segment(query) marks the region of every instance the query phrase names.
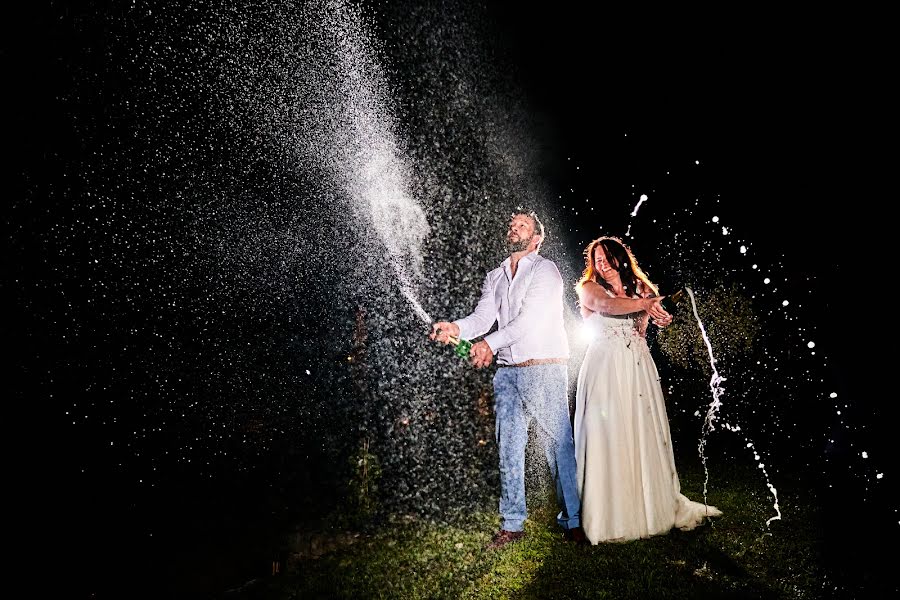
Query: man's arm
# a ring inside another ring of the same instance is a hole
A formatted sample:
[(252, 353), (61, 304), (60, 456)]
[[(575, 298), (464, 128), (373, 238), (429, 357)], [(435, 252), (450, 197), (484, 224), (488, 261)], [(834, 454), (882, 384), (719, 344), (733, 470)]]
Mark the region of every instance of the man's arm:
[(482, 287), (481, 296), (473, 312), (468, 316), (453, 322), (458, 328), (458, 334), (461, 339), (469, 340), (480, 336), (489, 331), (497, 319), (498, 313), (491, 272), (485, 278)]

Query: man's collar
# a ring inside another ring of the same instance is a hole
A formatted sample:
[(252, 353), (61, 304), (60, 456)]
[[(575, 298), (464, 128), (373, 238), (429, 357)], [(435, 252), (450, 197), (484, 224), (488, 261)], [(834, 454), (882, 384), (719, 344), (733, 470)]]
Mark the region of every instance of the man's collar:
[[(535, 260), (538, 256), (538, 252), (536, 251), (532, 251), (518, 259), (519, 263), (526, 260)], [(510, 255), (504, 260), (504, 264), (511, 264), (512, 256)]]

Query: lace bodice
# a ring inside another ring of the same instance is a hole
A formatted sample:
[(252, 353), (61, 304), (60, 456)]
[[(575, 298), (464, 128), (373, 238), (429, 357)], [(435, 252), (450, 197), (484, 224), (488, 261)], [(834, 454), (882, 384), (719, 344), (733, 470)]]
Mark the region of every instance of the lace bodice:
[(585, 318), (585, 324), (589, 329), (592, 340), (621, 338), (626, 340), (635, 338), (644, 339), (646, 335), (648, 316), (646, 312), (639, 312), (622, 315), (607, 315), (600, 313), (593, 313)]
[[(595, 312), (585, 317), (586, 325), (590, 329), (592, 341), (601, 338), (645, 338), (649, 316), (645, 311), (640, 311), (621, 315), (608, 315)], [(615, 294), (604, 288), (607, 295), (614, 298)], [(641, 297), (641, 295), (634, 295), (633, 298)]]

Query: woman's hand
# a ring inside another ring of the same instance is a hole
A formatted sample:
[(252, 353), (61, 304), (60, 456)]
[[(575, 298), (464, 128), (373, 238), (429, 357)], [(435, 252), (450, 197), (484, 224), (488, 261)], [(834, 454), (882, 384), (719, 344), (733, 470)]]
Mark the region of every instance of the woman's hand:
[(644, 309), (649, 315), (654, 322), (658, 321), (665, 322), (667, 318), (670, 323), (672, 316), (662, 308), (661, 303), (664, 296), (659, 296), (657, 297), (650, 297), (643, 299), (645, 304)]
[(662, 328), (667, 326), (671, 324), (673, 320), (673, 316), (667, 312), (667, 317), (662, 318), (658, 319), (653, 319), (653, 323), (658, 327)]

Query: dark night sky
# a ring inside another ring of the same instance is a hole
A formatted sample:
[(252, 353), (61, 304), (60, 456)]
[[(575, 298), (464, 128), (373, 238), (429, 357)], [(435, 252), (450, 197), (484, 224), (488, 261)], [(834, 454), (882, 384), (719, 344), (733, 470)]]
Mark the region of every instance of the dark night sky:
[[(498, 38), (512, 56), (528, 102), (542, 124), (546, 177), (562, 188), (571, 182), (571, 157), (593, 168), (592, 184), (598, 196), (621, 194), (635, 179), (647, 184), (696, 157), (705, 163), (705, 188), (728, 197), (724, 209), (731, 208), (746, 230), (765, 230), (767, 243), (802, 273), (814, 272), (822, 282), (837, 277), (834, 288), (863, 290), (882, 289), (890, 250), (886, 241), (892, 228), (882, 215), (890, 188), (889, 141), (896, 137), (896, 120), (889, 111), (897, 96), (889, 90), (886, 52), (877, 34), (860, 40), (853, 20), (845, 22), (835, 15), (818, 15), (819, 28), (803, 27), (803, 18), (783, 15), (773, 25), (760, 16), (738, 29), (730, 20), (719, 27), (654, 27), (652, 22), (614, 18), (575, 8), (549, 12), (515, 10), (503, 2), (492, 6)], [(88, 40), (103, 35), (102, 24), (84, 17), (103, 6), (88, 4), (81, 17), (78, 10), (55, 6), (31, 19), (33, 33), (3, 51), (12, 75), (24, 83), (12, 99), (19, 111), (12, 130), (22, 142), (14, 164), (26, 163), (11, 174), (26, 173), (25, 189), (33, 189), (43, 175), (51, 177), (78, 158), (79, 140), (59, 101), (79, 79), (110, 62)], [(827, 245), (842, 238), (853, 244), (841, 250)], [(89, 116), (102, 108), (80, 107)]]
[[(520, 59), (531, 97), (552, 124), (552, 137), (560, 147), (615, 161), (614, 151), (595, 141), (627, 133), (638, 139), (630, 167), (631, 172), (659, 170), (696, 155), (708, 164), (714, 187), (735, 198), (736, 212), (756, 226), (772, 226), (780, 235), (772, 242), (799, 249), (806, 264), (823, 250), (806, 250), (840, 232), (865, 235), (879, 249), (872, 213), (886, 189), (881, 187), (889, 176), (884, 145), (896, 124), (889, 111), (895, 97), (889, 90), (884, 49), (874, 34), (867, 42), (823, 30), (820, 34), (789, 20), (764, 28), (764, 35), (749, 22), (747, 30), (718, 27), (657, 30), (640, 22), (608, 23), (595, 16), (564, 12), (512, 14), (507, 34)], [(629, 167), (623, 159), (614, 170)], [(873, 211), (854, 209), (870, 205)]]
[[(631, 185), (663, 193), (695, 186), (698, 194), (721, 195), (721, 216), (773, 262), (783, 261), (787, 273), (799, 279), (811, 275), (814, 290), (805, 312), (817, 321), (821, 350), (829, 359), (829, 373), (842, 397), (853, 398), (852, 416), (881, 451), (890, 453), (896, 390), (888, 357), (894, 342), (894, 319), (887, 289), (893, 282), (894, 226), (883, 216), (895, 193), (892, 146), (897, 142), (896, 105), (884, 38), (844, 15), (760, 16), (709, 24), (709, 15), (680, 14), (687, 27), (571, 9), (542, 12), (499, 3), (491, 8), (497, 45), (506, 49), (537, 125), (544, 178), (564, 194), (574, 179), (573, 164), (584, 165), (579, 181), (602, 208), (605, 199), (620, 199), (636, 192)], [(59, 347), (58, 331), (41, 319), (41, 312), (59, 309), (51, 291), (59, 280), (72, 284), (71, 273), (61, 273), (42, 251), (57, 220), (70, 219), (78, 185), (71, 182), (75, 164), (98, 164), (83, 152), (99, 147), (79, 137), (86, 130), (120, 144), (101, 125), (111, 112), (102, 100), (129, 98), (128, 68), (112, 50), (128, 46), (99, 15), (119, 9), (92, 2), (78, 9), (55, 4), (24, 22), (21, 37), (4, 40), (2, 56), (16, 106), (12, 121), (15, 159), (9, 174), (14, 195), (8, 225), (4, 294), (14, 299), (17, 311), (3, 326), (4, 337), (13, 340), (15, 409), (33, 446), (65, 456), (45, 424), (56, 407), (47, 395), (57, 360), (77, 355), (89, 362), (108, 350), (105, 337), (89, 348)], [(91, 382), (91, 374), (60, 372), (62, 381)], [(588, 237), (609, 231), (591, 232), (590, 224), (574, 216), (568, 226), (584, 228)], [(44, 480), (39, 488), (63, 495), (69, 491)], [(78, 84), (79, 104), (61, 101)], [(104, 330), (100, 317), (80, 325)], [(146, 385), (146, 373), (135, 376), (136, 386)], [(896, 465), (884, 464), (885, 471), (896, 478)], [(702, 162), (702, 177), (693, 170), (695, 159)], [(152, 272), (147, 277), (165, 279), (165, 273)], [(30, 480), (37, 472), (23, 465)]]
[[(836, 375), (853, 387), (863, 386), (879, 398), (885, 388), (878, 374), (888, 368), (886, 354), (857, 351), (867, 329), (888, 347), (892, 342), (890, 318), (875, 316), (881, 311), (874, 296), (890, 281), (895, 251), (892, 244), (894, 225), (883, 217), (894, 185), (889, 148), (897, 133), (897, 119), (891, 114), (898, 97), (890, 88), (888, 57), (883, 38), (851, 17), (819, 13), (811, 22), (808, 15), (743, 15), (741, 23), (728, 19), (706, 23), (707, 15), (693, 15), (695, 25), (620, 18), (581, 8), (556, 11), (498, 11), (503, 37), (514, 49), (531, 102), (546, 120), (547, 174), (565, 185), (571, 181), (571, 166), (562, 160), (571, 156), (594, 172), (591, 183), (597, 197), (617, 198), (634, 191), (628, 187), (637, 180), (647, 188), (664, 187), (665, 171), (683, 172), (695, 158), (704, 163), (703, 193), (722, 195), (722, 220), (737, 226), (770, 258), (783, 260), (788, 272), (799, 276), (813, 275), (814, 299), (810, 310), (826, 324), (822, 329)], [(876, 408), (886, 415), (892, 410), (878, 401)]]

